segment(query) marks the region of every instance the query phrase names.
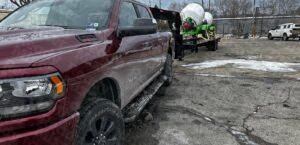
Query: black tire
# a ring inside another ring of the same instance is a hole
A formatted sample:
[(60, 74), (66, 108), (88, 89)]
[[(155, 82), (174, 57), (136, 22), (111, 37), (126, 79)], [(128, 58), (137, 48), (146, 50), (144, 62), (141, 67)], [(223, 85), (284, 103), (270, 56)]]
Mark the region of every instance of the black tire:
[(218, 49), (218, 43), (217, 42), (213, 42), (207, 46), (209, 52), (210, 51), (217, 51)]
[(271, 33), (268, 34), (268, 39), (271, 40), (275, 39), (273, 38)]
[(76, 136), (76, 145), (104, 145), (102, 144), (109, 145), (123, 145), (123, 139), (125, 132), (125, 126), (121, 111), (115, 104), (108, 100), (102, 99), (96, 99), (85, 104), (80, 111), (81, 115), (80, 116), (80, 120), (77, 126)]
[(283, 34), (283, 39), (284, 41), (288, 41), (289, 39), (286, 33)]
[(163, 75), (167, 77), (167, 80), (165, 82), (165, 86), (170, 86), (172, 83), (174, 77), (173, 66), (173, 59), (171, 55), (169, 54), (168, 53), (166, 60), (166, 62), (164, 68)]

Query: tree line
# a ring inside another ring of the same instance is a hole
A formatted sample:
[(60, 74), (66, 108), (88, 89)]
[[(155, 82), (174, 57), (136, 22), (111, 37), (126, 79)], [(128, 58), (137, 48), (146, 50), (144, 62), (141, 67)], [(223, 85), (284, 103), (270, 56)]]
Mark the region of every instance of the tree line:
[[(206, 11), (210, 11), (214, 16), (219, 17), (238, 17), (253, 16), (255, 8), (254, 3), (256, 1), (256, 7), (258, 7), (256, 14), (261, 16), (272, 15), (281, 15), (279, 16), (286, 15), (300, 15), (300, 2), (299, 0), (210, 0), (210, 6), (208, 9), (208, 4), (205, 4), (204, 8), (205, 6)], [(189, 3), (185, 2), (179, 2), (173, 1), (169, 7), (170, 10), (182, 11), (181, 10)], [(19, 7), (27, 4), (35, 0), (11, 0), (9, 1)]]
[(19, 7), (27, 4), (35, 0), (11, 0), (9, 1)]
[[(218, 17), (238, 17), (253, 16), (256, 10), (257, 15), (264, 16), (270, 15), (274, 16), (293, 15), (300, 15), (300, 1), (298, 0), (211, 0), (210, 9), (206, 3), (203, 7), (207, 10), (205, 11), (210, 11), (214, 15)], [(179, 11), (185, 7), (188, 3), (184, 2), (172, 2), (170, 6), (169, 7), (170, 10), (174, 10)], [(254, 2), (256, 2), (256, 5), (254, 6)], [(258, 7), (257, 10), (255, 7)]]

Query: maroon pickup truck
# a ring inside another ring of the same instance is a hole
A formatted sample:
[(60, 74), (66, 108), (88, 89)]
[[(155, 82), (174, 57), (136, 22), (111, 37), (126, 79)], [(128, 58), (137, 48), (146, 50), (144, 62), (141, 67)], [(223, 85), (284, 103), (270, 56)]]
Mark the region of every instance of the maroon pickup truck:
[(157, 31), (157, 23), (152, 14), (150, 8), (131, 0), (38, 0), (19, 8), (0, 22), (0, 32), (0, 145), (122, 145), (124, 138), (124, 124), (134, 120), (154, 94), (161, 86), (170, 84), (172, 80), (172, 68), (174, 45), (172, 33)]

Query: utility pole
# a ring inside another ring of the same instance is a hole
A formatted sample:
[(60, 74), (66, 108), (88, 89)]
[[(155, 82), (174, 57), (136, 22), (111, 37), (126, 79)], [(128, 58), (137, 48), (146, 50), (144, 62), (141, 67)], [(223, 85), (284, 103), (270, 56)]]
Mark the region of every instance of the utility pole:
[(211, 0), (209, 0), (209, 12), (211, 9)]
[(256, 35), (256, 17), (257, 9), (256, 4), (256, 0), (254, 0), (253, 5), (254, 3), (253, 16), (253, 23), (252, 34), (254, 38)]
[(202, 5), (204, 8), (204, 0), (202, 0)]
[(261, 28), (260, 37), (262, 37), (264, 29), (263, 31), (264, 17), (262, 14), (261, 16)]
[(159, 5), (161, 9), (162, 7), (162, 5), (161, 0), (159, 0)]

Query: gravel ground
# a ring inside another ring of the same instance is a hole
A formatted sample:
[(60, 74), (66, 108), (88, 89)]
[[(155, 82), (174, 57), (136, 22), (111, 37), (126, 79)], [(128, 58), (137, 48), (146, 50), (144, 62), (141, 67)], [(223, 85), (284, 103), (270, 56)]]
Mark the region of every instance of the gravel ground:
[[(201, 48), (199, 54), (188, 54), (183, 62), (175, 62), (175, 78), (173, 83), (170, 87), (161, 89), (136, 122), (127, 124), (126, 135), (126, 145), (300, 145), (300, 67), (298, 63), (300, 60), (300, 41), (290, 41), (286, 42), (277, 40), (272, 41), (264, 40), (243, 40), (231, 39), (229, 40), (223, 40), (220, 45), (220, 49), (216, 52), (207, 52), (205, 48)], [(272, 70), (262, 70), (249, 67), (248, 63), (236, 64), (231, 62), (233, 60), (254, 63), (256, 68), (264, 68), (265, 62), (271, 62), (268, 67), (274, 63), (285, 69), (290, 69), (294, 71), (283, 71), (279, 72)], [(212, 67), (205, 67), (189, 68), (182, 66), (186, 65), (205, 62), (212, 62), (217, 60), (231, 60), (229, 63)], [(292, 64), (290, 67), (283, 64)]]

